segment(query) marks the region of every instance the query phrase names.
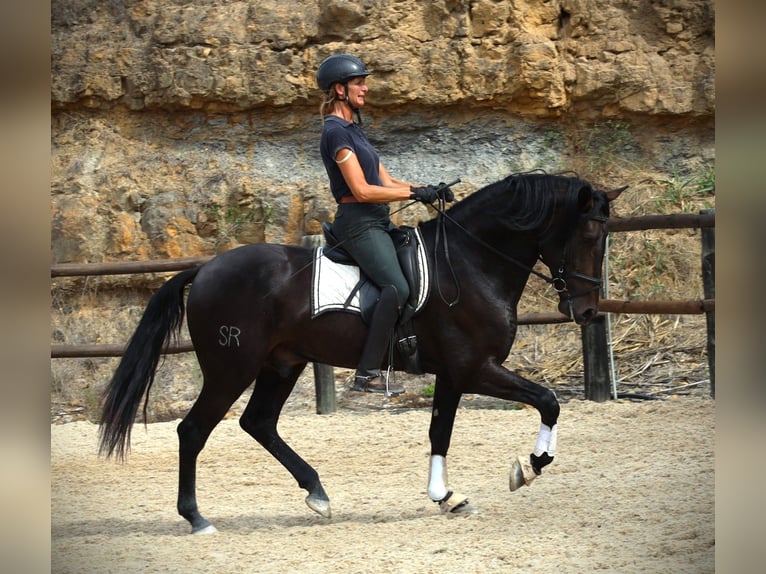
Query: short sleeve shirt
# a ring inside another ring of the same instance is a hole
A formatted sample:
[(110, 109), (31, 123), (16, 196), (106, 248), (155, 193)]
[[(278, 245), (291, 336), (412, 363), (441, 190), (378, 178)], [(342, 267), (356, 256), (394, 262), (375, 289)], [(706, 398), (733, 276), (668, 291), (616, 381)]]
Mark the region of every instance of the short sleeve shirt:
[(349, 149), (356, 155), (368, 185), (381, 185), (379, 174), (379, 156), (359, 125), (334, 115), (326, 115), (320, 143), (320, 152), (329, 178), (331, 190), (337, 202), (344, 196), (349, 196), (353, 195), (345, 180), (335, 159), (338, 152), (343, 149)]

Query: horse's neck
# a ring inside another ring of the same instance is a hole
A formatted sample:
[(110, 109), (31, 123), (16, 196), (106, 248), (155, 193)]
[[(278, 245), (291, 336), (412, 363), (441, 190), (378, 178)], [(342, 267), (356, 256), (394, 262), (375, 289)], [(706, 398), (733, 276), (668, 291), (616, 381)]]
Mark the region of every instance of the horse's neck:
[(453, 225), (447, 225), (446, 234), (438, 231), (436, 224), (425, 229), (421, 228), (431, 256), (437, 255), (440, 273), (444, 273), (446, 252), (449, 252), (449, 258), (452, 263), (459, 262), (460, 267), (491, 279), (496, 288), (502, 288), (511, 296), (515, 293), (521, 293), (538, 258), (538, 244), (532, 233), (526, 232), (516, 232), (498, 227), (492, 228), (485, 225), (480, 226), (459, 222), (460, 228)]

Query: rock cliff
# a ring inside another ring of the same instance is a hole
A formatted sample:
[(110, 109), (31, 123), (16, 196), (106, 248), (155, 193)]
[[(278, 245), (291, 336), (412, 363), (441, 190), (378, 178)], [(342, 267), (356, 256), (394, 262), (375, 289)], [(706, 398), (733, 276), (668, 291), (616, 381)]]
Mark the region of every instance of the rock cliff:
[[(370, 102), (363, 112), (366, 127), (392, 174), (424, 184), (461, 177), (458, 196), (513, 172), (539, 168), (551, 171), (573, 169), (597, 184), (608, 186), (682, 176), (711, 165), (714, 159), (714, 0), (435, 0), (361, 0), (182, 1), (178, 0), (57, 0), (51, 6), (51, 100), (52, 110), (51, 245), (53, 262), (88, 262), (202, 255), (250, 241), (300, 242), (301, 236), (318, 232), (320, 222), (332, 218), (333, 209), (316, 146), (321, 125), (317, 111), (320, 97), (313, 78), (318, 63), (329, 54), (344, 51), (360, 55), (372, 69)], [(400, 215), (407, 223), (429, 215), (419, 206)]]

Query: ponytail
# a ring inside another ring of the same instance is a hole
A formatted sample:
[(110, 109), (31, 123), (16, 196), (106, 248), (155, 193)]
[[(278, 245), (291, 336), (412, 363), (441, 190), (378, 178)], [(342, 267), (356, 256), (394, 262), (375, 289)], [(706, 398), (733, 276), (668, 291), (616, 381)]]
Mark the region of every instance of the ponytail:
[(329, 93), (331, 94), (326, 94), (325, 97), (320, 105), (319, 110), (320, 114), (323, 118), (327, 115), (331, 113), (335, 107), (336, 103), (341, 101), (334, 92)]

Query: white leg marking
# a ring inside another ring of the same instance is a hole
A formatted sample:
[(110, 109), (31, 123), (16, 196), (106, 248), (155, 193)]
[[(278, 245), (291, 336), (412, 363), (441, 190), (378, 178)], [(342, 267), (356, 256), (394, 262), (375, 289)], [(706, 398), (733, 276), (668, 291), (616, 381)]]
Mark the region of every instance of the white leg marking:
[(435, 501), (441, 500), (448, 494), (447, 480), (446, 457), (439, 455), (431, 455), (430, 460), (428, 488), (428, 494), (431, 499)]
[(539, 434), (534, 452), (535, 456), (541, 456), (542, 454), (547, 452), (550, 456), (554, 456), (557, 445), (557, 425), (553, 425), (553, 428), (541, 423)]
[(547, 452), (552, 457), (554, 456), (557, 450), (557, 433), (558, 427), (556, 423), (552, 428)]

